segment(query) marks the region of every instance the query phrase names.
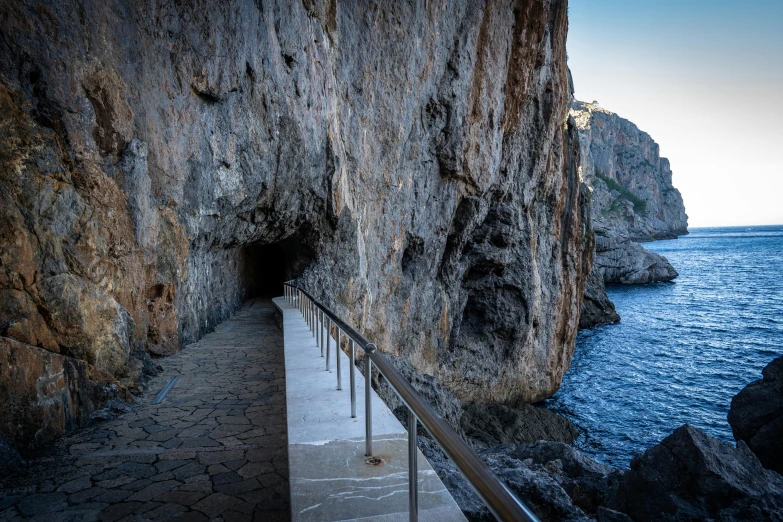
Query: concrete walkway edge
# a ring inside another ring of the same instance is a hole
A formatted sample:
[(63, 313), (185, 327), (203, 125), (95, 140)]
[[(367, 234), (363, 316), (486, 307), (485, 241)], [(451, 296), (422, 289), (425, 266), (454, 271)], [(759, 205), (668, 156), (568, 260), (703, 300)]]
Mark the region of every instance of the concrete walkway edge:
[[(336, 341), (331, 339), (332, 354), (331, 369), (327, 371), (318, 345), (309, 327), (296, 307), (290, 305), (281, 297), (273, 300), (283, 317), (291, 499), (292, 519), (296, 521), (325, 520), (380, 520), (387, 521), (408, 520), (408, 488), (407, 431), (373, 390), (371, 394), (373, 423), (373, 455), (381, 458), (382, 464), (374, 465), (365, 458), (364, 379), (357, 368), (355, 378), (357, 398), (357, 418), (350, 417), (349, 358), (342, 350), (336, 350), (341, 360), (342, 390), (338, 391), (334, 356)], [(418, 454), (419, 521), (454, 521), (465, 520), (461, 511), (423, 455)]]

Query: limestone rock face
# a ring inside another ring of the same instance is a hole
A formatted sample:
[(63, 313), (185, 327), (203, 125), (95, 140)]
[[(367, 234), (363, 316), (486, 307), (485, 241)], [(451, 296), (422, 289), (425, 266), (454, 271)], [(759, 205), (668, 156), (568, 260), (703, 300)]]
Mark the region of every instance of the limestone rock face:
[(581, 172), (584, 179), (593, 189), (592, 214), (594, 228), (608, 237), (627, 238), (637, 241), (671, 238), (687, 234), (687, 218), (681, 193), (672, 185), (672, 173), (668, 159), (660, 157), (658, 144), (648, 135), (631, 122), (597, 105), (575, 101), (570, 112), (578, 128), (581, 147)]
[[(0, 319), (0, 335), (85, 363), (131, 387), (139, 380), (146, 356), (171, 354), (196, 339), (234, 310), (255, 284), (274, 283), (279, 296), (283, 278), (294, 277), (387, 352), (407, 358), (416, 372), (433, 377), (460, 401), (538, 400), (555, 393), (570, 362), (592, 247), (586, 196), (578, 177), (579, 145), (569, 108), (566, 62), (567, 4), (559, 0), (487, 4), (465, 1), (377, 3), (342, 1), (272, 2), (93, 2), (21, 0), (0, 5)], [(278, 257), (286, 261), (280, 274), (269, 268)]]
[(783, 441), (783, 357), (777, 357), (762, 370), (763, 379), (752, 382), (733, 398), (728, 415), (728, 421), (732, 428), (735, 439), (746, 443), (765, 467), (783, 474), (783, 449), (780, 445)]

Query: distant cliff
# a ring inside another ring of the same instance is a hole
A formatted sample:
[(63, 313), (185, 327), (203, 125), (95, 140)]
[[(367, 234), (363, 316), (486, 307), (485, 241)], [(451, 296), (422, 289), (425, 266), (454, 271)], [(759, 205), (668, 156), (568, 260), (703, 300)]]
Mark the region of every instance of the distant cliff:
[(592, 204), (591, 217), (596, 239), (594, 273), (587, 279), (580, 320), (580, 328), (588, 328), (602, 324), (619, 322), (620, 317), (605, 293), (604, 284), (640, 284), (674, 279), (678, 274), (665, 257), (645, 250), (637, 241), (673, 238), (687, 233), (687, 218), (681, 193), (672, 185), (672, 174), (668, 160), (660, 156), (658, 144), (648, 135), (631, 122), (594, 104), (574, 101), (570, 112), (579, 133), (581, 176), (592, 189)]
[(617, 238), (626, 238), (636, 241), (673, 238), (687, 233), (687, 218), (681, 193), (672, 185), (672, 172), (668, 160), (660, 156), (658, 144), (648, 135), (631, 122), (597, 105), (576, 101), (572, 105), (571, 114), (575, 121), (579, 134), (581, 154), (581, 169), (583, 178), (593, 189), (592, 221), (596, 234)]

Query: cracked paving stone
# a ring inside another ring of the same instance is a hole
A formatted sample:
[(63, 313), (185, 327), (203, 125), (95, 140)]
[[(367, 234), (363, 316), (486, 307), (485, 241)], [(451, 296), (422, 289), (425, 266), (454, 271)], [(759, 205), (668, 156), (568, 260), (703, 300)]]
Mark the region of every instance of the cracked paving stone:
[(30, 496), (23, 499), (16, 506), (19, 512), (24, 516), (28, 517), (58, 511), (67, 507), (67, 498), (65, 494), (61, 492), (55, 493), (44, 493)]
[(92, 487), (92, 483), (89, 477), (83, 477), (65, 483), (59, 486), (57, 490), (58, 491), (68, 494), (75, 493)]
[(251, 478), (238, 482), (233, 482), (221, 484), (215, 484), (213, 489), (217, 492), (233, 495), (238, 495), (260, 489), (260, 485), (256, 479)]
[(220, 514), (224, 511), (241, 502), (241, 500), (229, 495), (219, 493), (215, 493), (210, 495), (192, 506), (195, 509), (202, 512), (208, 516), (214, 517)]
[(100, 520), (103, 522), (113, 522), (122, 518), (134, 512), (141, 504), (140, 502), (128, 502), (126, 503), (120, 503), (108, 506), (100, 512)]
[(172, 489), (181, 485), (178, 481), (170, 480), (152, 484), (141, 490), (133, 494), (129, 499), (130, 500), (148, 501)]
[(207, 493), (186, 491), (170, 491), (156, 498), (157, 501), (168, 503), (174, 503), (186, 506), (191, 506), (206, 496), (207, 496)]

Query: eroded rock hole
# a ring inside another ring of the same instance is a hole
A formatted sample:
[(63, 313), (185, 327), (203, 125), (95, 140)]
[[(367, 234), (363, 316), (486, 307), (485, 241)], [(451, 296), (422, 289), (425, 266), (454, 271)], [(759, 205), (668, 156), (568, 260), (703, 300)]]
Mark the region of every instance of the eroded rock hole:
[(269, 298), (283, 295), (283, 283), (288, 280), (295, 279), (309, 266), (314, 257), (313, 251), (295, 236), (277, 242), (265, 244), (261, 243), (253, 243), (242, 248), (242, 268), (246, 298), (264, 297)]

